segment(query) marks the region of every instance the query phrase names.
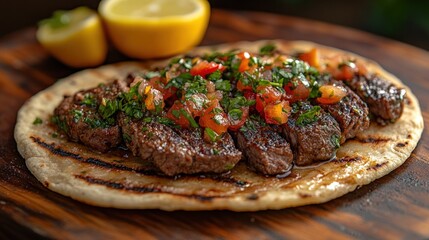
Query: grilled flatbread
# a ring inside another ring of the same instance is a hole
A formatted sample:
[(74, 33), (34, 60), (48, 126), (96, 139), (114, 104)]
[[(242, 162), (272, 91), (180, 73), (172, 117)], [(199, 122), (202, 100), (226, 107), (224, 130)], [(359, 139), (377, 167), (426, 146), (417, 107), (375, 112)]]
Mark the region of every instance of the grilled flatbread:
[[(148, 166), (126, 152), (119, 151), (102, 154), (94, 152), (83, 145), (69, 141), (57, 135), (49, 120), (55, 107), (60, 103), (64, 95), (71, 95), (79, 90), (86, 89), (124, 77), (131, 72), (140, 71), (156, 65), (162, 66), (165, 62), (138, 63), (134, 62), (120, 63), (82, 71), (60, 80), (50, 87), (32, 97), (19, 111), (15, 132), (15, 137), (20, 154), (24, 157), (28, 168), (41, 183), (51, 190), (72, 198), (92, 205), (128, 209), (199, 210), (225, 209), (235, 211), (254, 211), (268, 209), (278, 209), (309, 204), (322, 203), (341, 196), (375, 180), (387, 174), (404, 163), (418, 143), (423, 129), (423, 121), (418, 101), (409, 88), (394, 76), (381, 68), (378, 64), (353, 54), (308, 42), (287, 42), (279, 40), (268, 42), (276, 44), (277, 48), (283, 52), (307, 51), (316, 46), (323, 55), (342, 54), (355, 57), (365, 62), (368, 69), (407, 91), (404, 111), (402, 116), (396, 123), (382, 126), (372, 122), (369, 129), (361, 133), (341, 146), (333, 160), (320, 165), (306, 168), (294, 168), (289, 176), (283, 178), (263, 176), (248, 169), (245, 164), (239, 163), (230, 173), (214, 175), (187, 175), (172, 177), (159, 176), (149, 171)], [(197, 54), (215, 50), (221, 51), (237, 48), (255, 52), (268, 41), (244, 42), (195, 49), (191, 54)], [(42, 124), (32, 124), (37, 117), (42, 120)]]

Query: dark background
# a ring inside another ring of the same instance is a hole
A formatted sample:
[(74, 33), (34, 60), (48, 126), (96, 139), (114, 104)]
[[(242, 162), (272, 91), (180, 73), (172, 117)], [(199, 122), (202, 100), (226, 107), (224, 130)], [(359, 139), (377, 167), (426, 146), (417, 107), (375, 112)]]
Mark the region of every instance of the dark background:
[[(271, 12), (282, 14), (307, 18), (352, 27), (408, 43), (424, 49), (429, 50), (429, 1), (425, 0), (365, 0), (355, 1), (333, 0), (251, 0), (244, 1), (240, 0), (209, 0), (212, 7), (217, 8), (244, 10), (253, 10)], [(99, 0), (72, 0), (68, 1), (60, 0), (11, 0), (2, 2), (0, 10), (0, 36), (30, 26), (35, 26), (38, 21), (43, 18), (49, 17), (54, 10), (63, 9), (70, 9), (79, 6), (86, 5), (96, 10)]]

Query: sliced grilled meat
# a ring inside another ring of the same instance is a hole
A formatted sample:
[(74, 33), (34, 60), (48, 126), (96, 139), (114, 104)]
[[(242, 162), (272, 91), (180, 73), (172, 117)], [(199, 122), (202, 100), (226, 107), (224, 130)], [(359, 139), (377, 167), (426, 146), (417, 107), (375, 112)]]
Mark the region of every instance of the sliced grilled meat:
[(368, 76), (359, 75), (354, 77), (352, 80), (346, 82), (346, 83), (368, 106), (371, 113), (377, 122), (384, 125), (390, 122), (396, 121), (402, 114), (404, 106), (404, 97), (407, 92), (403, 89), (399, 88), (376, 75)]
[(171, 176), (184, 173), (189, 174), (207, 172), (211, 172), (218, 173), (227, 171), (233, 168), (237, 162), (241, 159), (241, 153), (235, 147), (232, 139), (229, 134), (225, 134), (221, 140), (215, 143), (208, 143), (203, 140), (201, 136), (201, 129), (186, 129), (174, 130), (167, 126), (156, 122), (146, 123), (142, 121), (132, 121), (120, 114), (119, 123), (122, 128), (126, 145), (136, 156), (140, 156), (143, 160), (148, 161), (165, 174)]
[(357, 133), (363, 131), (369, 127), (370, 123), (369, 115), (369, 111), (367, 105), (349, 88), (343, 83), (339, 81), (331, 81), (330, 84), (337, 86), (341, 86), (347, 90), (347, 94), (340, 102), (333, 104), (319, 104), (325, 111), (332, 115), (339, 124), (341, 131), (341, 137), (340, 144), (344, 143), (347, 139), (355, 137)]
[(54, 121), (64, 133), (66, 133), (70, 140), (77, 142), (81, 142), (97, 151), (105, 152), (111, 148), (117, 146), (121, 141), (120, 129), (116, 122), (115, 115), (107, 119), (103, 119), (98, 112), (99, 105), (107, 100), (112, 100), (121, 92), (127, 90), (127, 81), (115, 81), (113, 84), (100, 86), (92, 89), (78, 92), (72, 96), (66, 96), (54, 112)]
[(330, 160), (335, 155), (336, 149), (341, 145), (339, 144), (341, 133), (339, 125), (331, 115), (327, 113), (319, 106), (312, 106), (309, 102), (294, 103), (292, 115), (289, 118), (288, 123), (283, 126), (284, 134), (294, 150), (294, 160), (296, 165), (300, 166), (307, 165), (320, 161)]
[(238, 147), (244, 154), (250, 167), (261, 173), (269, 175), (281, 174), (290, 171), (293, 165), (293, 155), (289, 144), (282, 136), (269, 126), (256, 126), (252, 129), (247, 129), (244, 131), (239, 131), (235, 132)]
[(193, 156), (192, 167), (182, 169), (181, 172), (186, 173), (213, 172), (218, 173), (230, 170), (234, 167), (241, 158), (242, 155), (240, 151), (235, 147), (234, 142), (230, 134), (228, 133), (223, 134), (222, 139), (216, 142), (208, 142), (203, 140), (202, 133), (202, 129), (198, 128), (192, 128), (188, 129), (174, 129), (193, 149), (195, 153)]

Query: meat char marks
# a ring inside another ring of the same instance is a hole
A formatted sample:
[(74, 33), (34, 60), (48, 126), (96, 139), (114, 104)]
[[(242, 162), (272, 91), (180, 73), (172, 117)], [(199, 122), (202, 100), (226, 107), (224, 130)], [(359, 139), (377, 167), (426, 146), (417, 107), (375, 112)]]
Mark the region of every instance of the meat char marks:
[(368, 108), (365, 102), (363, 102), (361, 98), (342, 82), (333, 80), (330, 80), (329, 84), (336, 86), (340, 86), (346, 90), (346, 96), (341, 99), (338, 103), (332, 104), (319, 104), (325, 111), (332, 115), (332, 116), (339, 124), (341, 131), (341, 135), (340, 144), (344, 143), (348, 139), (355, 137), (357, 133), (361, 132), (367, 129), (370, 125), (369, 112)]
[(289, 143), (277, 132), (271, 126), (260, 126), (256, 121), (252, 121), (252, 128), (249, 128), (245, 131), (239, 131), (235, 133), (237, 140), (237, 146), (244, 154), (250, 166), (257, 171), (268, 175), (281, 174), (290, 171), (293, 165), (293, 155)]
[(160, 123), (154, 122), (146, 123), (143, 121), (133, 121), (120, 113), (119, 123), (125, 136), (125, 142), (128, 148), (136, 155), (156, 166), (160, 171), (167, 175), (172, 176), (183, 173), (188, 174), (207, 172), (221, 173), (232, 169), (241, 158), (241, 152), (235, 148), (232, 138), (228, 133), (223, 135), (220, 141), (209, 143), (202, 139), (201, 129), (173, 129)]
[(64, 99), (55, 110), (53, 120), (70, 139), (75, 142), (81, 142), (99, 152), (106, 152), (111, 148), (117, 146), (121, 141), (121, 132), (114, 116), (108, 117), (104, 120), (98, 111), (98, 106), (102, 103), (114, 99), (120, 93), (128, 90), (129, 79), (125, 80), (117, 81), (109, 85), (104, 85), (88, 90), (78, 92), (72, 96), (65, 96)]
[(298, 102), (300, 103), (295, 103), (293, 112), (288, 121), (287, 124), (283, 125), (283, 131), (287, 139), (291, 145), (294, 152), (294, 163), (299, 166), (308, 165), (320, 161), (325, 161), (334, 157), (336, 150), (340, 145), (340, 139), (341, 133), (339, 125), (331, 115), (327, 113), (319, 106), (314, 106), (307, 102)]
[(357, 75), (351, 80), (345, 82), (368, 106), (371, 113), (379, 124), (385, 125), (388, 123), (395, 122), (402, 114), (404, 106), (404, 99), (406, 92), (405, 90), (397, 87), (391, 83), (383, 79), (376, 75), (367, 76), (363, 75)]

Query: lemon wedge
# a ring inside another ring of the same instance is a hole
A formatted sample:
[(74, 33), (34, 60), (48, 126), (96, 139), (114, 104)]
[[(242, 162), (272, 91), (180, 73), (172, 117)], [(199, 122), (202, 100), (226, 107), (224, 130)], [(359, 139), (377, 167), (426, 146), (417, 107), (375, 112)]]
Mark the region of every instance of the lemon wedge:
[(137, 58), (152, 58), (165, 57), (183, 52), (191, 48), (199, 43), (203, 37), (209, 20), (210, 10), (209, 3), (205, 0), (102, 0), (98, 9), (101, 16), (105, 22), (109, 36), (116, 48), (124, 54), (130, 57)]
[(107, 54), (107, 45), (101, 20), (95, 11), (85, 7), (81, 7), (68, 11), (56, 11), (50, 19), (46, 19), (41, 22), (36, 35), (39, 42), (55, 57), (62, 62), (73, 67), (89, 67), (98, 65), (104, 62)]

